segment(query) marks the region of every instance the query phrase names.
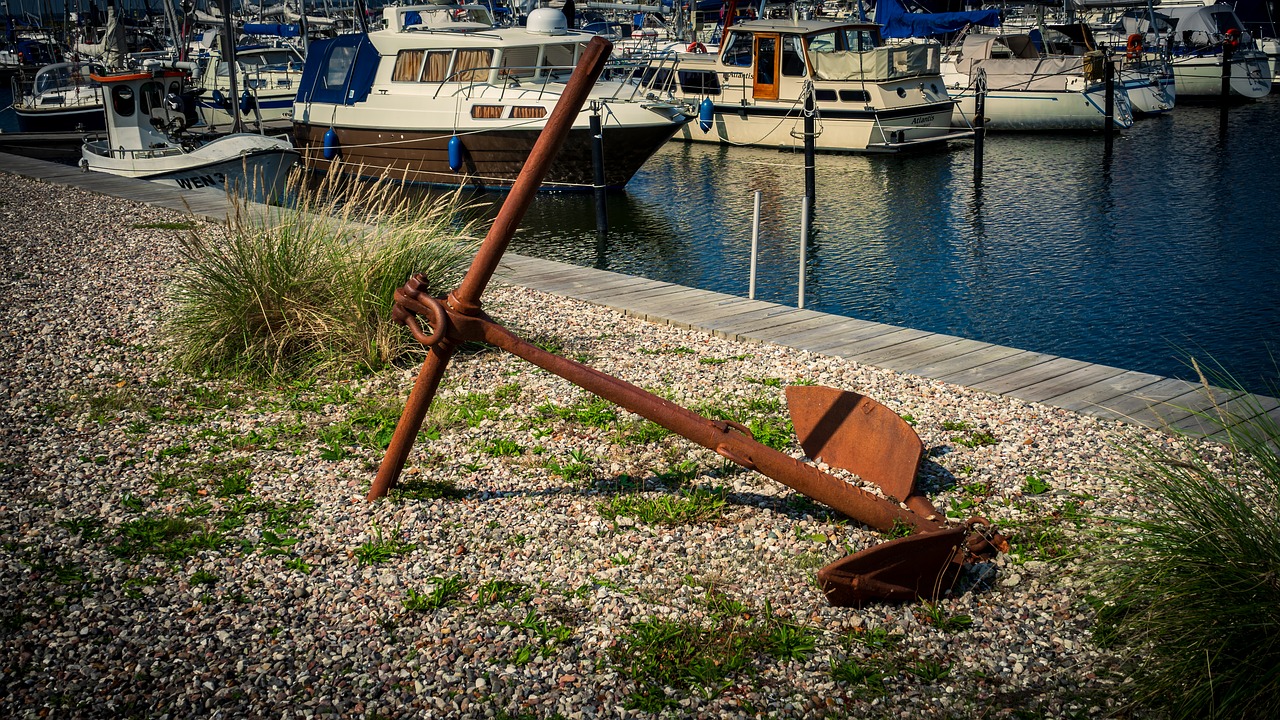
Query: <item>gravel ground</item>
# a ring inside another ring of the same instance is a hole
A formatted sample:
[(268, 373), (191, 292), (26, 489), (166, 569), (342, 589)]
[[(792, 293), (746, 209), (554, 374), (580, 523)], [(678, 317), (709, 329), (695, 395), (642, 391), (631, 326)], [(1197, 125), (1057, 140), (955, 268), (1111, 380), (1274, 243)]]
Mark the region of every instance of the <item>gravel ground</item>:
[[(785, 412), (781, 386), (798, 381), (859, 390), (911, 417), (927, 448), (923, 485), (937, 507), (987, 516), (1014, 537), (1013, 552), (972, 574), (933, 610), (921, 604), (875, 604), (859, 610), (828, 607), (813, 581), (816, 567), (885, 539), (763, 477), (726, 467), (717, 456), (620, 412), (615, 418), (573, 386), (499, 352), (462, 353), (453, 363), (397, 498), (370, 504), (362, 500), (382, 453), (376, 448), (407, 396), (415, 370), (390, 371), (361, 380), (254, 389), (174, 371), (163, 346), (164, 292), (178, 231), (145, 226), (187, 219), (177, 213), (0, 174), (4, 350), (0, 522), (0, 715), (11, 717), (602, 717), (650, 715), (634, 707), (644, 686), (625, 660), (638, 652), (634, 624), (662, 620), (669, 629), (719, 624), (718, 638), (786, 627), (802, 638), (780, 657), (756, 646), (711, 689), (670, 683), (667, 715), (683, 717), (1072, 717), (1106, 715), (1124, 695), (1113, 657), (1093, 644), (1084, 569), (1092, 514), (1124, 513), (1137, 502), (1111, 479), (1124, 460), (1118, 448), (1142, 438), (1173, 443), (1159, 434), (788, 348), (740, 343), (644, 322), (580, 302), (497, 285), (485, 296), (490, 313), (544, 344), (686, 405), (753, 418), (763, 430), (780, 427)], [(693, 487), (724, 501), (716, 517), (683, 524), (656, 524), (614, 502), (679, 498)], [(838, 671), (855, 667), (879, 669), (870, 683)]]

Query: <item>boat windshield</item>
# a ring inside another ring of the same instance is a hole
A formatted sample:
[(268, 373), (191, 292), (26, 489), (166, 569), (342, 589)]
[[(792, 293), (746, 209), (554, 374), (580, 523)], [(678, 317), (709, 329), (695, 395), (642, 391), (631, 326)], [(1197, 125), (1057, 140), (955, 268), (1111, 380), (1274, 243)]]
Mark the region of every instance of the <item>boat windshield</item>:
[(88, 65), (59, 64), (46, 67), (39, 72), (33, 83), (33, 92), (37, 95), (54, 92), (60, 92), (81, 87), (94, 87), (98, 85), (89, 77), (90, 69)]
[(842, 52), (847, 51), (863, 52), (875, 49), (880, 44), (876, 33), (869, 29), (864, 29), (845, 27), (818, 33), (808, 36), (809, 50), (816, 53)]

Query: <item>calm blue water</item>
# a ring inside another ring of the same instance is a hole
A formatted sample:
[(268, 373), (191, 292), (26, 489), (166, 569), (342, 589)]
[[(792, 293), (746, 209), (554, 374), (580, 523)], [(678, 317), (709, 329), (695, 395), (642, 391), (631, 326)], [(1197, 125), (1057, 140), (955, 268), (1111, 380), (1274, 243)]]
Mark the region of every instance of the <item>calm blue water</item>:
[[(1158, 374), (1194, 379), (1187, 357), (1220, 362), (1247, 388), (1274, 393), (1280, 328), (1280, 96), (1231, 110), (1226, 137), (1221, 139), (1216, 108), (1179, 107), (1172, 116), (1144, 120), (1116, 140), (1112, 161), (1106, 166), (1101, 136), (989, 136), (986, 147), (984, 182), (979, 192), (972, 181), (972, 150), (917, 157), (818, 156), (816, 227), (809, 245), (806, 308), (949, 334)], [(764, 192), (757, 298), (796, 305), (803, 167), (801, 155), (769, 151), (671, 143), (618, 195), (609, 198), (611, 234), (604, 244), (597, 243), (591, 196), (540, 195), (511, 248), (517, 252), (747, 296), (753, 190)]]
[[(1248, 389), (1275, 393), (1280, 329), (1280, 96), (1231, 110), (1226, 138), (1220, 136), (1217, 109), (1180, 106), (1173, 115), (1141, 121), (1117, 139), (1110, 165), (1104, 164), (1102, 137), (993, 135), (987, 139), (984, 183), (974, 190), (971, 149), (917, 157), (818, 156), (817, 208), (808, 251), (807, 308), (1193, 380), (1188, 356), (1220, 362)], [(540, 194), (512, 245), (513, 251), (743, 296), (747, 295), (753, 190), (764, 192), (757, 298), (792, 305), (796, 303), (803, 168), (801, 156), (771, 151), (671, 143), (646, 165), (624, 192), (609, 196), (611, 232), (604, 244), (597, 241), (591, 195)], [(0, 112), (0, 127), (12, 129), (10, 113)], [(8, 105), (7, 88), (0, 88), (0, 105)]]

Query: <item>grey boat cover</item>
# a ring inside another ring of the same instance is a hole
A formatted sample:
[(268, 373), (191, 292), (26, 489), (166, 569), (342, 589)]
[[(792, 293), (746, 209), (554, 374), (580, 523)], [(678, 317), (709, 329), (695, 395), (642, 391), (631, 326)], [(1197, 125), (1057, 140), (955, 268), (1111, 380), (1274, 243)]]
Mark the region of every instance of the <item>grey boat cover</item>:
[(1084, 73), (1084, 56), (1041, 56), (1027, 35), (967, 35), (955, 61), (957, 70), (973, 78), (980, 67), (986, 73), (987, 87), (992, 90), (1009, 89), (1047, 91), (1065, 91), (1069, 78), (1080, 78)]

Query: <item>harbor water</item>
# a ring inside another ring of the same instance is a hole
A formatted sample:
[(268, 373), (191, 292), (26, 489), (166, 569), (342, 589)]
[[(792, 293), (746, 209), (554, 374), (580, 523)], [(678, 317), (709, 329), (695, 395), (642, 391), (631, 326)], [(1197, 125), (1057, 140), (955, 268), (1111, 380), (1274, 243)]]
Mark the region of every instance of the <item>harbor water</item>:
[[(1117, 137), (1108, 160), (1101, 135), (992, 135), (987, 138), (983, 182), (974, 184), (972, 146), (967, 143), (950, 152), (899, 157), (818, 155), (813, 229), (807, 244), (806, 308), (1195, 381), (1190, 359), (1227, 368), (1239, 385), (1276, 395), (1280, 311), (1280, 96), (1230, 109), (1225, 134), (1216, 108), (1180, 106), (1172, 115), (1143, 120)], [(757, 298), (796, 305), (804, 181), (802, 153), (672, 142), (663, 148), (622, 191), (608, 196), (610, 232), (598, 239), (591, 193), (539, 194), (511, 247), (511, 251), (742, 296), (748, 295), (753, 191), (763, 192)], [(0, 127), (12, 131), (12, 113), (0, 113)]]
[[(991, 135), (987, 137), (983, 183), (975, 188), (971, 144), (948, 153), (910, 157), (818, 155), (813, 229), (807, 249), (806, 308), (1195, 381), (1190, 359), (1226, 368), (1240, 385), (1275, 395), (1280, 329), (1280, 97), (1272, 97), (1230, 110), (1225, 136), (1215, 107), (1180, 107), (1171, 115), (1143, 120), (1116, 138), (1109, 162), (1101, 135)], [(511, 248), (516, 252), (738, 295), (748, 295), (754, 190), (763, 192), (756, 298), (796, 306), (804, 177), (802, 153), (672, 142), (645, 166), (626, 189), (608, 200), (610, 233), (598, 241), (591, 194), (553, 194), (537, 198)]]

